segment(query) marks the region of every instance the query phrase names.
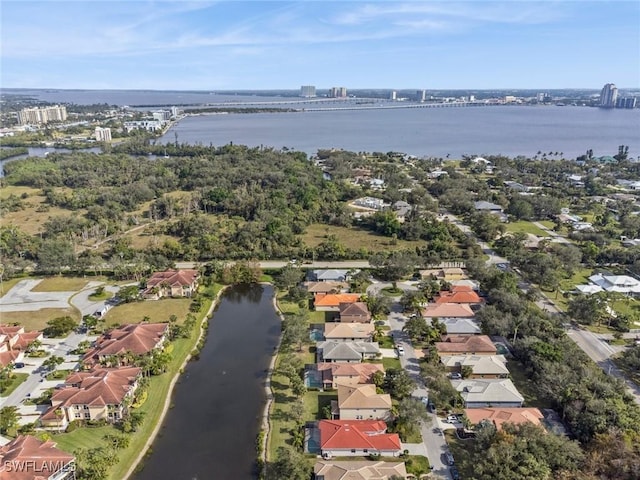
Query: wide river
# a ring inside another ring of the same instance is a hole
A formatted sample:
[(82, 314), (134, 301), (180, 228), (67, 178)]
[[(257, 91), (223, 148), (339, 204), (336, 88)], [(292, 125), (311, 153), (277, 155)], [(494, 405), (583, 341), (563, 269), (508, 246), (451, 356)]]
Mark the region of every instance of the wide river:
[(316, 111), (310, 112), (207, 115), (186, 117), (175, 126), (160, 140), (166, 142), (179, 142), (221, 145), (229, 143), (280, 148), (285, 147), (313, 154), (320, 148), (340, 148), (353, 151), (398, 151), (422, 157), (426, 156), (460, 158), (462, 154), (479, 155), (497, 154), (534, 156), (538, 152), (562, 152), (564, 158), (574, 158), (591, 148), (596, 156), (617, 154), (618, 145), (629, 145), (631, 157), (640, 157), (640, 109), (628, 110), (565, 106), (493, 106), (458, 108), (414, 108)]
[(199, 360), (189, 363), (175, 388), (172, 400), (174, 407), (168, 412), (159, 435), (153, 445), (153, 452), (144, 462), (144, 469), (133, 477), (137, 480), (222, 480), (235, 479), (242, 480), (256, 478), (255, 465), (255, 439), (260, 428), (261, 418), (266, 400), (264, 388), (268, 367), (280, 334), (280, 321), (273, 307), (273, 287), (258, 285), (243, 285), (230, 288), (223, 295), (210, 323), (206, 341)]

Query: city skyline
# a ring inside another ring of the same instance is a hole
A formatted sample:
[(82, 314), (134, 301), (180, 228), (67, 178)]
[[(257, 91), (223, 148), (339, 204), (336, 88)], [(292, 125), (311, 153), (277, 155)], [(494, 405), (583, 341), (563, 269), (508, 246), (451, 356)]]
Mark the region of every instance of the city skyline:
[(368, 88), (415, 89), (530, 89), (593, 88), (612, 82), (622, 88), (640, 88), (640, 4), (636, 2), (421, 2), (117, 2), (84, 1), (56, 2), (6, 1), (2, 5), (0, 86), (4, 88), (71, 88), (94, 89), (217, 90), (299, 89), (301, 85), (314, 85), (325, 89), (339, 85), (351, 89)]

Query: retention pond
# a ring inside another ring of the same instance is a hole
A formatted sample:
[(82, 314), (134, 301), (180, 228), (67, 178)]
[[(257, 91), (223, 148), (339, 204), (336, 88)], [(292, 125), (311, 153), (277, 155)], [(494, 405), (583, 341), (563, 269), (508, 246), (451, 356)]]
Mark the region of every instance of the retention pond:
[(145, 458), (142, 470), (134, 476), (135, 480), (202, 480), (253, 479), (257, 477), (255, 439), (259, 430), (266, 399), (264, 388), (269, 364), (280, 335), (280, 320), (273, 307), (273, 289), (270, 285), (237, 285), (225, 291), (209, 325), (206, 341), (199, 360), (189, 363), (174, 390), (172, 399), (173, 407), (168, 412), (158, 437), (153, 445), (151, 455)]

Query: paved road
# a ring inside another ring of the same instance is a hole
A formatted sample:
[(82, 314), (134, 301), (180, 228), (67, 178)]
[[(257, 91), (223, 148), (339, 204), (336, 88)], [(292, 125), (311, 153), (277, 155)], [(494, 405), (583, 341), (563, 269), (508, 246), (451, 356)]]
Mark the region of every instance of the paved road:
[(563, 236), (559, 234), (553, 230), (538, 222), (532, 222), (535, 226), (539, 228), (549, 235), (556, 243), (570, 244), (573, 243)]
[[(408, 337), (402, 330), (405, 320), (396, 298), (391, 307), (391, 311), (388, 317), (388, 322), (396, 344), (403, 346), (405, 354), (399, 357), (401, 365), (410, 375), (416, 383), (416, 388), (411, 395), (418, 398), (428, 397), (428, 391), (420, 374), (419, 362), (415, 351)], [(440, 424), (435, 414), (430, 414), (429, 421), (421, 423), (421, 430), (423, 441), (427, 451), (427, 456), (434, 473), (445, 479), (450, 480), (449, 467), (444, 462), (443, 455), (448, 449), (444, 436), (437, 429)], [(397, 285), (402, 289), (402, 284)], [(414, 289), (411, 285), (405, 285)]]
[[(597, 364), (608, 374), (620, 379), (627, 385), (629, 393), (632, 394), (636, 402), (640, 404), (640, 387), (626, 378), (610, 359), (611, 355), (619, 351), (616, 347), (609, 345), (603, 338), (588, 331), (575, 328), (566, 322), (568, 336)], [(561, 314), (560, 310), (555, 306), (549, 298), (544, 298), (536, 301), (536, 305), (544, 311), (553, 314)], [(504, 263), (509, 264), (508, 260), (498, 256), (491, 250), (487, 244), (476, 239), (483, 249), (491, 258), (486, 263)], [(463, 224), (455, 216), (448, 214), (447, 218), (465, 233), (471, 237), (473, 234), (469, 227)], [(522, 276), (516, 271), (512, 270), (521, 280), (518, 287), (524, 292), (534, 288), (531, 284), (522, 279)], [(556, 233), (549, 230), (541, 224), (539, 226), (556, 235)], [(635, 339), (635, 332), (633, 336)]]
[[(302, 268), (333, 269), (350, 269), (373, 268), (367, 260), (351, 260), (349, 261), (316, 261), (302, 264)], [(268, 261), (258, 261), (259, 266), (264, 269), (273, 269), (282, 268), (290, 264), (290, 262), (285, 260), (270, 260)], [(204, 264), (201, 262), (176, 262), (176, 268), (196, 268)]]

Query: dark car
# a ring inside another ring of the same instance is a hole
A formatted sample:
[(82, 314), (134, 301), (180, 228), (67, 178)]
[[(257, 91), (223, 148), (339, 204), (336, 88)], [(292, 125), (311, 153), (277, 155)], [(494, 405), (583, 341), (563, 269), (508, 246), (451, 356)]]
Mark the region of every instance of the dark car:
[(18, 369), (20, 368), (24, 368), (25, 366), (26, 365), (22, 362), (16, 362), (14, 365), (14, 367)]
[(460, 480), (460, 475), (458, 469), (455, 467), (451, 467), (450, 469), (450, 473), (453, 480)]

